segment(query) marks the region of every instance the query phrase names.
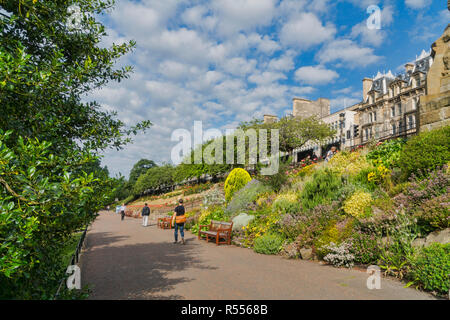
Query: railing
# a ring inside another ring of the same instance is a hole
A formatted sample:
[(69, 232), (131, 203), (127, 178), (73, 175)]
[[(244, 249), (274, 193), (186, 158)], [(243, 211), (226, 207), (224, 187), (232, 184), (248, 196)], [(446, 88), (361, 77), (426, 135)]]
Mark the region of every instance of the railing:
[[(77, 245), (75, 253), (72, 256), (69, 266), (77, 264), (79, 262), (79, 258), (84, 242), (87, 233), (88, 225), (87, 225), (84, 230)], [(53, 298), (53, 301), (57, 299), (60, 293), (60, 291), (66, 280), (66, 277), (63, 277), (60, 282), (57, 290)]]

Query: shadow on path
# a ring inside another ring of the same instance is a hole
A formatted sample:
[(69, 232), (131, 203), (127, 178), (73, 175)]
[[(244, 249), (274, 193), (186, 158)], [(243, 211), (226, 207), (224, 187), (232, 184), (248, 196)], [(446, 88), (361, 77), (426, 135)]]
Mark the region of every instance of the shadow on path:
[(195, 252), (198, 245), (190, 241), (185, 245), (161, 242), (157, 243), (135, 244), (119, 246), (114, 246), (114, 242), (127, 237), (109, 237), (107, 233), (96, 233), (91, 235), (89, 249), (84, 259), (82, 278), (82, 283), (95, 283), (90, 299), (185, 299), (179, 295), (164, 295), (164, 293), (173, 289), (177, 284), (193, 280), (185, 277), (177, 277), (177, 272), (188, 268), (199, 269), (208, 269), (212, 270), (216, 268), (205, 265), (196, 256)]

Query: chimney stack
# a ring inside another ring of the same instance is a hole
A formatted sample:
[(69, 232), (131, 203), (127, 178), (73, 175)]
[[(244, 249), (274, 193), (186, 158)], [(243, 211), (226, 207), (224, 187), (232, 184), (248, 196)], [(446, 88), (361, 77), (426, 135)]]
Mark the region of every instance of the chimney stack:
[(373, 80), (369, 78), (365, 78), (362, 80), (363, 84), (363, 101), (365, 102), (367, 99), (368, 93), (370, 90), (372, 86), (373, 82)]

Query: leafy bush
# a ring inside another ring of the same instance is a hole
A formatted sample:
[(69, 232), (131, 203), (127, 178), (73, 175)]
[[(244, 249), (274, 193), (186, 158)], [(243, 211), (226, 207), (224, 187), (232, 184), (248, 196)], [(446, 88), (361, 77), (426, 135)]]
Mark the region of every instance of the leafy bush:
[(344, 242), (339, 245), (337, 245), (333, 242), (325, 246), (325, 249), (329, 252), (323, 259), (330, 264), (334, 266), (339, 267), (343, 266), (349, 268), (353, 267), (355, 256), (350, 252), (351, 244), (348, 242)]
[(364, 217), (368, 215), (370, 207), (373, 201), (371, 194), (363, 191), (357, 191), (347, 200), (345, 202), (343, 208), (344, 212), (356, 218)]
[(401, 153), (399, 161), (399, 167), (402, 168), (405, 180), (413, 174), (420, 175), (427, 174), (429, 169), (433, 170), (446, 164), (450, 159), (450, 151), (449, 147), (450, 143), (450, 125), (442, 128), (437, 129), (427, 132), (423, 132), (409, 140), (404, 147)]
[(240, 213), (241, 211), (245, 211), (251, 207), (260, 195), (264, 194), (270, 191), (270, 188), (264, 185), (257, 180), (253, 179), (244, 187), (235, 193), (232, 199), (227, 206), (225, 210), (227, 215), (232, 215)]
[(242, 188), (249, 182), (252, 180), (248, 172), (245, 170), (241, 168), (236, 168), (231, 171), (226, 180), (224, 185), (225, 197), (226, 201), (229, 202), (232, 198), (235, 192), (236, 192)]
[(330, 224), (330, 221), (337, 221), (339, 217), (338, 210), (336, 203), (324, 205), (318, 205), (312, 210), (308, 211), (308, 212), (297, 217), (297, 221), (295, 227), (298, 231), (297, 241), (300, 246), (311, 246), (314, 242)]
[(437, 229), (444, 229), (450, 227), (450, 194), (447, 193), (442, 195), (428, 200), (424, 202), (415, 210), (414, 215), (418, 220), (418, 224), (428, 232), (433, 231)]
[(354, 261), (359, 263), (368, 265), (377, 263), (381, 255), (381, 251), (380, 247), (381, 245), (374, 234), (366, 234), (359, 231), (354, 233), (351, 239), (351, 247), (350, 251), (354, 256)]
[(286, 193), (288, 194), (283, 194), (279, 195), (273, 203), (272, 208), (273, 211), (276, 211), (282, 214), (294, 214), (299, 213), (301, 209), (301, 205), (297, 198), (297, 195), (292, 193)]
[(313, 174), (312, 180), (306, 183), (305, 184), (300, 196), (303, 208), (307, 209), (311, 209), (320, 204), (324, 204), (331, 201), (331, 200), (336, 194), (342, 185), (342, 181), (341, 177), (337, 174), (332, 172), (331, 170), (326, 169), (317, 171)]
[(199, 225), (209, 225), (211, 221), (211, 220), (228, 221), (228, 218), (225, 216), (223, 208), (221, 206), (217, 206), (217, 207), (210, 208), (206, 210), (203, 210), (200, 215), (199, 215), (197, 224), (192, 225), (190, 229), (192, 233), (196, 234), (198, 233)]
[(365, 156), (364, 156), (362, 151), (349, 152), (343, 151), (335, 155), (328, 163), (330, 168), (335, 172), (348, 175), (353, 176), (357, 175), (360, 171), (366, 169), (370, 167), (370, 165)]
[(256, 253), (260, 253), (270, 255), (274, 255), (279, 253), (282, 248), (282, 247), (284, 240), (281, 235), (273, 234), (266, 234), (256, 239), (254, 243), (254, 247), (253, 248)]
[(284, 214), (281, 218), (278, 223), (280, 228), (280, 232), (284, 235), (285, 235), (287, 239), (292, 241), (296, 239), (301, 233), (304, 229), (304, 226), (300, 223), (300, 219), (296, 216), (289, 214)]
[(354, 223), (352, 219), (348, 219), (338, 222), (330, 221), (328, 227), (324, 231), (314, 242), (314, 246), (319, 257), (323, 257), (329, 253), (328, 247), (331, 243), (340, 244), (351, 236), (354, 228)]
[(386, 141), (378, 144), (374, 149), (367, 154), (367, 159), (372, 162), (372, 164), (376, 166), (380, 162), (388, 168), (392, 168), (397, 166), (399, 161), (402, 149), (406, 141), (402, 138), (398, 138), (400, 139), (395, 139)]
[(412, 268), (410, 277), (413, 279), (413, 283), (417, 284), (426, 290), (435, 291), (441, 294), (447, 294), (450, 289), (450, 244), (444, 244), (434, 243), (428, 247), (423, 248), (416, 258), (412, 262)]
[(446, 166), (429, 173), (427, 177), (420, 180), (415, 180), (414, 174), (410, 178), (410, 182), (404, 192), (395, 197), (395, 200), (398, 205), (403, 207), (410, 211), (418, 207), (424, 202), (434, 197), (437, 197), (444, 194), (449, 193), (450, 181), (449, 175), (446, 172), (447, 167)]

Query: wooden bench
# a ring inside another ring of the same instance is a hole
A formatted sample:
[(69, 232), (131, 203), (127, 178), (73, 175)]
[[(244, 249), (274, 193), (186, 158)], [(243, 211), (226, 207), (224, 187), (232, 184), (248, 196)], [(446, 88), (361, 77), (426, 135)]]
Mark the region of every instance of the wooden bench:
[(171, 222), (172, 218), (170, 217), (164, 217), (162, 218), (158, 218), (158, 222), (157, 224), (159, 228), (164, 229), (171, 229), (172, 227)]
[[(208, 242), (210, 238), (215, 239), (216, 245), (222, 244), (226, 244), (230, 245), (231, 243), (232, 228), (233, 224), (232, 222), (228, 222), (218, 221), (212, 220), (209, 225), (199, 225), (198, 239), (206, 238)], [(202, 228), (209, 228), (206, 230), (202, 230)], [(221, 241), (222, 238), (225, 241)]]

